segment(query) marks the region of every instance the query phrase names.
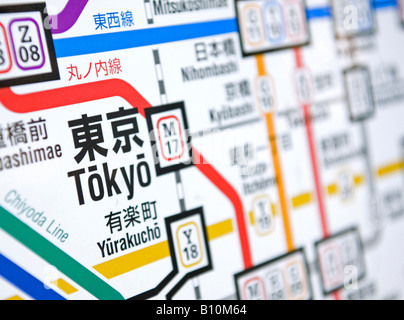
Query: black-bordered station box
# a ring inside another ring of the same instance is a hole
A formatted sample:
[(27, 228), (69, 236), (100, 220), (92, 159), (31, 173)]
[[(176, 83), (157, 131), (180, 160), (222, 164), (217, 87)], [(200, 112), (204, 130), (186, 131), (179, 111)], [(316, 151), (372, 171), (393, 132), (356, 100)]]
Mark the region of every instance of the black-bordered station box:
[(53, 80), (57, 80), (60, 78), (50, 26), (45, 3), (36, 3), (32, 4), (7, 6), (0, 6), (0, 87), (4, 87)]
[(182, 276), (167, 293), (166, 298), (170, 301), (188, 280), (213, 269), (211, 253), (208, 240), (206, 224), (202, 206), (194, 209), (170, 216), (165, 218), (165, 222), (172, 267), (172, 271), (168, 273), (164, 279), (154, 288), (131, 298), (131, 300), (140, 300), (149, 299), (160, 293), (178, 274)]
[(315, 244), (317, 255), (317, 259), (321, 275), (323, 292), (326, 295), (344, 287), (348, 289), (356, 286), (357, 282), (364, 278), (366, 272), (365, 263), (361, 238), (358, 229), (354, 227), (335, 234), (322, 240), (316, 242)]
[(364, 35), (369, 35), (375, 32), (376, 28), (376, 24), (374, 16), (374, 12), (371, 0), (332, 0), (332, 9), (335, 34), (337, 39), (347, 39)]
[(370, 74), (369, 69), (365, 66), (361, 66), (357, 65), (350, 68), (345, 69), (343, 73), (349, 111), (351, 121), (359, 121), (364, 120), (373, 116), (375, 112), (373, 93)]
[(235, 0), (241, 47), (244, 56), (306, 45), (310, 42), (310, 35), (305, 3), (303, 0)]
[(178, 170), (193, 164), (192, 154), (191, 139), (188, 129), (188, 125), (184, 103), (180, 102), (151, 108), (147, 108), (145, 112), (149, 130), (154, 157), (157, 176)]
[(312, 289), (310, 281), (309, 271), (305, 251), (301, 248), (243, 271), (234, 275), (236, 289), (238, 299), (245, 300), (312, 300)]

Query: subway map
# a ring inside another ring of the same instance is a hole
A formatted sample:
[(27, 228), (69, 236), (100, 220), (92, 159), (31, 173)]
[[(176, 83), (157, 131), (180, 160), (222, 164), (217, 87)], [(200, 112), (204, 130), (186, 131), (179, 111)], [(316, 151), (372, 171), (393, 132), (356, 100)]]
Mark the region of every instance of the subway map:
[(404, 0), (76, 0), (3, 0), (0, 5), (0, 300), (311, 300), (404, 299), (404, 257), (401, 253), (404, 234), (404, 88)]

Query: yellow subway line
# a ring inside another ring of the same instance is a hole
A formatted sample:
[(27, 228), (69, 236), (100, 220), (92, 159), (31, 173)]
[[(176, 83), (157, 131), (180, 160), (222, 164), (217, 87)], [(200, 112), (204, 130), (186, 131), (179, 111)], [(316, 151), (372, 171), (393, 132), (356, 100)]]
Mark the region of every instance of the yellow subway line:
[(73, 293), (78, 291), (77, 289), (63, 279), (61, 278), (58, 279), (51, 282), (53, 284), (68, 295), (72, 294)]
[(250, 210), (249, 215), (250, 224), (253, 225), (255, 224), (254, 214), (252, 210), (251, 212)]
[(364, 175), (358, 175), (354, 176), (354, 185), (357, 186), (358, 186), (365, 182), (366, 178)]
[[(331, 196), (335, 195), (339, 192), (339, 188), (337, 183), (331, 183), (333, 184), (329, 184), (326, 189), (329, 196)], [(356, 187), (364, 183), (366, 178), (365, 177), (364, 175), (355, 175), (353, 178), (353, 182)]]
[(296, 196), (291, 199), (292, 205), (294, 209), (303, 206), (312, 202), (314, 197), (313, 193), (312, 192), (308, 192)]
[(207, 227), (207, 233), (208, 241), (210, 241), (225, 235), (233, 232), (234, 231), (233, 227), (233, 223), (232, 219), (228, 219), (228, 220), (223, 221), (212, 225)]
[[(94, 269), (108, 279), (110, 279), (152, 263), (170, 256), (169, 242), (166, 240), (148, 247), (141, 249), (93, 266)], [(234, 231), (232, 218), (206, 227), (207, 231), (208, 241), (214, 240), (220, 237), (233, 232)]]
[(389, 164), (379, 168), (376, 173), (378, 177), (383, 177), (390, 174), (395, 173), (404, 169), (404, 162), (402, 161), (397, 161), (397, 162)]
[(327, 192), (329, 196), (331, 196), (337, 194), (339, 191), (338, 185), (335, 183), (333, 184), (331, 184), (327, 186)]
[[(168, 241), (164, 241), (159, 243), (94, 266), (93, 268), (109, 279), (170, 256)], [(207, 227), (208, 240), (210, 241), (233, 232), (233, 221), (229, 219)], [(281, 202), (286, 199), (282, 184), (280, 192), (281, 207), (284, 209), (283, 215), (287, 240), (289, 249), (293, 248), (293, 243), (289, 221), (286, 208), (287, 204)], [(313, 192), (308, 192), (292, 197), (291, 202), (294, 209), (301, 207), (310, 203), (314, 200), (314, 196)], [(404, 162), (398, 162), (378, 169), (377, 173), (379, 177), (399, 171), (404, 169)], [(281, 172), (277, 149), (274, 138), (271, 145), (273, 153), (275, 167), (278, 178)], [(266, 118), (268, 129), (270, 136), (274, 136), (275, 132), (273, 125), (273, 121), (272, 114), (268, 114)], [(263, 56), (257, 56), (257, 64), (260, 75), (265, 75), (265, 70), (263, 60)], [(327, 191), (330, 196), (338, 193), (338, 184), (331, 184), (327, 186)], [(365, 180), (364, 175), (358, 175), (353, 178), (355, 186), (362, 184)], [(59, 284), (61, 278), (57, 282), (59, 288), (64, 291), (68, 291), (66, 284)], [(252, 225), (255, 223), (253, 213), (249, 212), (249, 218)], [(273, 203), (272, 209), (274, 216), (276, 213), (276, 207)]]
[(113, 259), (99, 264), (92, 267), (108, 279), (110, 279), (128, 272), (154, 262), (170, 256), (170, 252), (168, 240), (161, 242), (139, 250), (135, 251)]

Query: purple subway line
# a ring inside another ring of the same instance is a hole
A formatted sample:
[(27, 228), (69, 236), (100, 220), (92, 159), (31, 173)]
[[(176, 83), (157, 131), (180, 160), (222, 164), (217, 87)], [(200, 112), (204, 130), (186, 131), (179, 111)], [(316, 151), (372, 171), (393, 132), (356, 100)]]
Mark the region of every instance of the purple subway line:
[(51, 29), (53, 34), (58, 34), (63, 33), (69, 30), (76, 22), (83, 11), (89, 0), (70, 0), (65, 7), (59, 14), (50, 16), (50, 21)]

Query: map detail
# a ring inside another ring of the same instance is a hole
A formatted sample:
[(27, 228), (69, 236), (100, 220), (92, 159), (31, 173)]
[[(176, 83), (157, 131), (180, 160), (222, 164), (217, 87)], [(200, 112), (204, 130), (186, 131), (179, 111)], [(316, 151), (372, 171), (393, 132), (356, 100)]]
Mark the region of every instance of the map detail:
[(404, 236), (404, 108), (404, 24), (404, 1), (400, 0), (96, 0), (3, 0), (0, 9), (0, 300), (358, 300), (404, 299), (404, 257), (399, 253)]

